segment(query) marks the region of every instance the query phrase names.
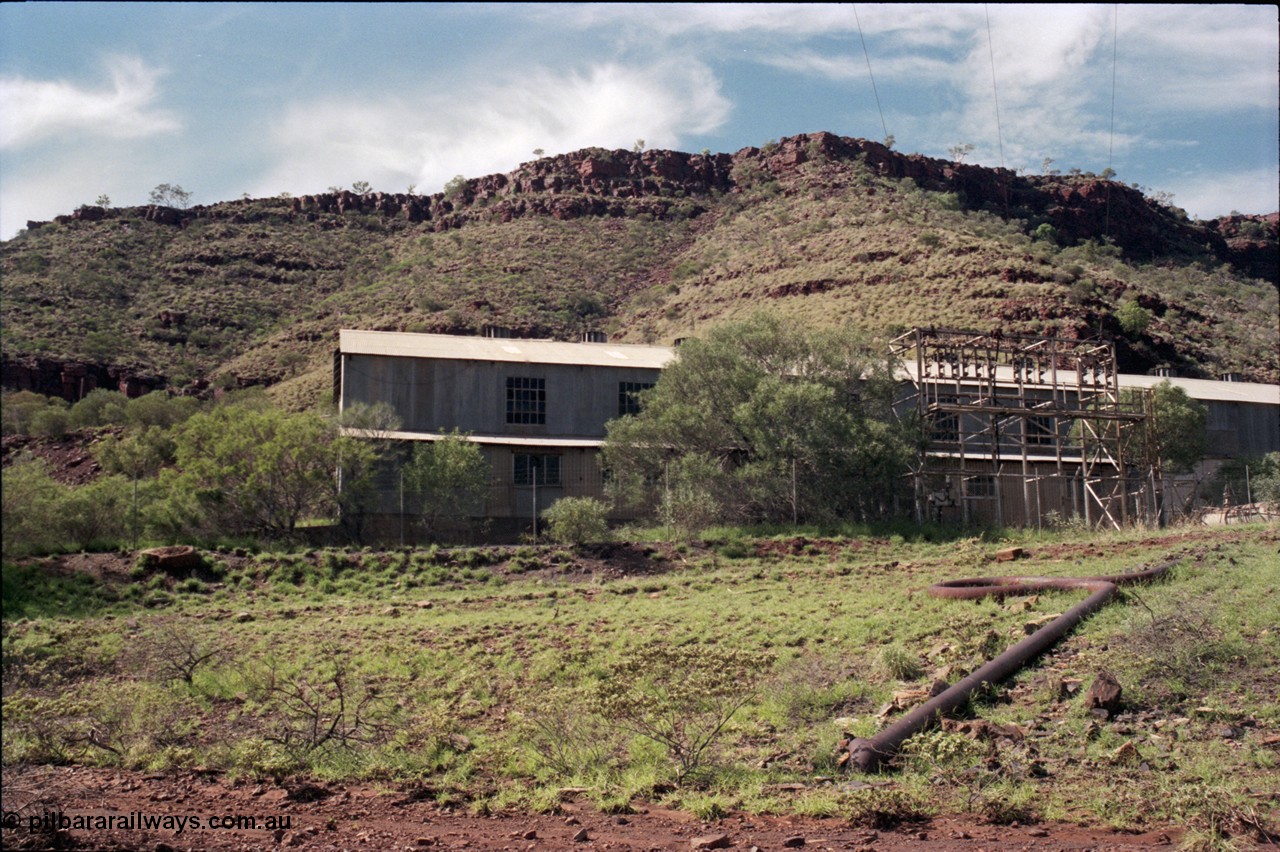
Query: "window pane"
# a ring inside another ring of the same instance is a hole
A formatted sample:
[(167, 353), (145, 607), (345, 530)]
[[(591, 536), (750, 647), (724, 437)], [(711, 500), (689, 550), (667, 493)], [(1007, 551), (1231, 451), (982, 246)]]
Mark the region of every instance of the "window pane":
[(545, 424), (545, 378), (509, 377), (506, 381), (506, 422), (513, 424)]

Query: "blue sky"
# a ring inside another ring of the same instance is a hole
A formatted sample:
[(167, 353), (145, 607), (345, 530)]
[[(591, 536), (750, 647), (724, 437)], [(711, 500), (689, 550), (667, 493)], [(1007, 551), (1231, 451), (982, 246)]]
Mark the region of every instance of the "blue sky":
[(549, 155), (590, 146), (631, 148), (639, 138), (649, 147), (730, 152), (788, 135), (822, 130), (876, 140), (893, 134), (899, 151), (942, 157), (957, 143), (975, 146), (965, 161), (1041, 172), (1046, 156), (1056, 169), (1116, 170), (1118, 179), (1168, 194), (1194, 217), (1278, 210), (1278, 31), (1276, 6), (900, 5), (230, 4), (0, 3), (0, 235), (8, 239), (30, 219), (47, 219), (107, 194), (115, 205), (141, 204), (159, 183), (180, 184), (201, 204), (251, 195), (315, 192), (364, 180), (378, 190), (435, 192), (451, 178), (511, 171), (541, 148)]

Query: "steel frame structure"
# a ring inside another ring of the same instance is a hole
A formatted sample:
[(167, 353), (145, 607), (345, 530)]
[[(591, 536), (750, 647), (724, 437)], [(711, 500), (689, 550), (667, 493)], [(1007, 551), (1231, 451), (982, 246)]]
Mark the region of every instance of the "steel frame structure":
[[(1120, 394), (1114, 345), (1110, 342), (1008, 335), (949, 329), (917, 328), (890, 341), (890, 352), (910, 373), (916, 412), (933, 434), (912, 473), (917, 520), (923, 520), (926, 503), (947, 505), (946, 498), (925, 497), (924, 484), (928, 477), (959, 478), (961, 516), (967, 524), (971, 519), (970, 483), (981, 481), (994, 487), (996, 525), (1004, 525), (1005, 482), (1010, 479), (1021, 489), (1023, 522), (1040, 524), (1050, 510), (1064, 517), (1082, 517), (1091, 528), (1107, 524), (1118, 528), (1140, 518), (1150, 521), (1155, 510), (1154, 485), (1159, 479), (1145, 452), (1146, 398)], [(1056, 506), (1043, 504), (1041, 481), (1058, 480)]]

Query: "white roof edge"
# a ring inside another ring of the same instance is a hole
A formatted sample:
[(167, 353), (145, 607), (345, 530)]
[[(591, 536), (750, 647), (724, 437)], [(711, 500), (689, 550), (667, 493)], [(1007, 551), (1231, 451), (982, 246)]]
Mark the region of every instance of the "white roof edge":
[[(1280, 384), (1270, 384), (1178, 377), (1167, 377), (1120, 373), (1117, 378), (1121, 388), (1150, 388), (1165, 381), (1184, 390), (1190, 398), (1201, 400), (1280, 405)], [(1003, 386), (1015, 386), (1013, 368), (1002, 364), (997, 370), (997, 383)], [(898, 367), (897, 374), (904, 379), (913, 379), (916, 372), (916, 363), (903, 361)], [(1069, 388), (1076, 375), (1073, 370), (1058, 370), (1058, 380)], [(961, 384), (975, 384), (978, 378), (961, 379)], [(944, 382), (954, 382), (954, 379), (943, 379)]]
[(348, 354), (527, 363), (539, 363), (648, 369), (662, 369), (675, 358), (674, 350), (667, 347), (618, 343), (565, 342), (539, 339), (473, 337), (469, 336), (370, 331), (344, 329), (339, 331), (339, 347), (341, 352)]

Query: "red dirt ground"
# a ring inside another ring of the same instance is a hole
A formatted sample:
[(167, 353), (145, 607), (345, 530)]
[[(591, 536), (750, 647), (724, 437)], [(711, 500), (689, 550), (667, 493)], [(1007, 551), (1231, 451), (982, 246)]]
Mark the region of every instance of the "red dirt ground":
[[(215, 852), (291, 848), (310, 850), (673, 850), (702, 848), (856, 850), (1142, 850), (1171, 848), (1182, 836), (1178, 828), (1133, 834), (1054, 823), (1025, 826), (983, 825), (970, 816), (947, 816), (878, 832), (834, 819), (782, 818), (734, 814), (709, 824), (691, 815), (636, 802), (632, 815), (604, 815), (588, 803), (565, 802), (561, 814), (475, 816), (459, 813), (405, 793), (360, 787), (302, 785), (294, 788), (228, 783), (193, 774), (165, 776), (78, 767), (8, 767), (3, 772), (6, 849), (80, 849)], [(71, 817), (140, 814), (147, 816), (217, 816), (290, 817), (288, 829), (144, 829), (29, 831), (29, 819), (56, 812)], [(725, 835), (719, 846), (696, 847), (698, 840)]]

